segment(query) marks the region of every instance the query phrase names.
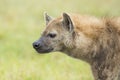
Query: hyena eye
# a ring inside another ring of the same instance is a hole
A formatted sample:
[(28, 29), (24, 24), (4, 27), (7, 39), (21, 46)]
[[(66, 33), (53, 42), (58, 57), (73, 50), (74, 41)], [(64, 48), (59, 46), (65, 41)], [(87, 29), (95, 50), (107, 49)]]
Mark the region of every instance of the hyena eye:
[(56, 36), (57, 35), (53, 33), (49, 33), (48, 36), (51, 38), (55, 38)]

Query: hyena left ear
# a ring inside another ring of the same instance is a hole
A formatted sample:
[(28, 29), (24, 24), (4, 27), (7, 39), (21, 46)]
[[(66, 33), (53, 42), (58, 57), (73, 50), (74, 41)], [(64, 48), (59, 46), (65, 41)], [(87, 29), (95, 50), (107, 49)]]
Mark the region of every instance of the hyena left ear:
[(70, 17), (67, 13), (63, 13), (63, 22), (62, 20), (63, 24), (63, 27), (67, 29), (69, 32), (73, 32), (74, 28), (73, 23)]
[(46, 22), (46, 26), (52, 19), (45, 11), (44, 16), (44, 18)]

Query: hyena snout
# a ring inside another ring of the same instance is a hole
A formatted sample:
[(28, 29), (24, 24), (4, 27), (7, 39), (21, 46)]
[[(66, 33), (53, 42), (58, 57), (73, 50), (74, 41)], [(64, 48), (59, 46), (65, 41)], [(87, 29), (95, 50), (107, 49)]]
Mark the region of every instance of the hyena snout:
[(36, 49), (37, 49), (43, 46), (42, 45), (41, 43), (36, 41), (36, 42), (33, 43), (33, 47)]
[(53, 49), (53, 48), (48, 46), (46, 43), (48, 43), (43, 41), (42, 40), (42, 39), (39, 40), (34, 42), (33, 44), (33, 48), (39, 53), (48, 53), (54, 50)]

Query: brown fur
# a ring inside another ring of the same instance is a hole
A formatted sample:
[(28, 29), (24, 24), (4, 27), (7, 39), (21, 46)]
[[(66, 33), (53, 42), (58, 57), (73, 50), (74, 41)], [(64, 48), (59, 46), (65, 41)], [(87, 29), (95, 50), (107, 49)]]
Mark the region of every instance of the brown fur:
[[(70, 50), (69, 55), (71, 52), (71, 55), (78, 58), (88, 62), (91, 65), (94, 77), (95, 77), (95, 80), (120, 80), (120, 79), (117, 79), (120, 69), (120, 36), (120, 19), (118, 18), (109, 18), (97, 19), (93, 17), (85, 16), (80, 16), (74, 15), (76, 16), (71, 16), (72, 20), (73, 20), (76, 34), (80, 33), (80, 34), (76, 36), (79, 37), (81, 36), (81, 34), (85, 36), (89, 40), (86, 40), (86, 44), (83, 44), (85, 47), (82, 48), (83, 53), (82, 51), (81, 53), (80, 49), (81, 47), (79, 43), (80, 40), (77, 38), (76, 38), (74, 43), (76, 43), (75, 45), (77, 49)], [(90, 40), (90, 42), (87, 41)]]
[[(59, 45), (56, 46), (56, 50), (53, 51), (59, 51), (63, 52), (72, 57), (80, 59), (84, 61), (85, 61), (91, 65), (91, 67), (95, 80), (120, 80), (118, 77), (120, 70), (120, 18), (101, 18), (99, 19), (95, 17), (83, 15), (73, 14), (69, 14), (74, 26), (74, 31), (72, 34), (72, 35), (64, 29), (63, 29), (61, 21), (63, 20), (63, 18), (62, 16), (53, 20), (50, 21), (47, 26), (43, 34), (44, 36), (48, 34), (48, 33), (52, 31), (56, 31), (58, 33), (59, 37), (58, 36)], [(56, 43), (57, 44), (58, 44), (58, 42)], [(61, 34), (61, 38), (60, 36)], [(58, 47), (60, 48), (57, 48)]]

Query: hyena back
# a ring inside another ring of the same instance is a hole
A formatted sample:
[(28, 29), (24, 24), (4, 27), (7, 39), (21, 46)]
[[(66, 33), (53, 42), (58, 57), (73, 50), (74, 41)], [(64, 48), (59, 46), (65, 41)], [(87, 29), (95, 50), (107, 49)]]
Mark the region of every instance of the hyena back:
[(63, 13), (63, 15), (57, 18), (53, 19), (49, 16), (46, 14), (45, 13), (46, 28), (43, 33), (40, 39), (36, 41), (33, 43), (33, 47), (35, 48), (38, 53), (47, 53), (51, 52), (58, 51), (62, 52), (72, 57), (80, 59), (84, 61), (85, 61), (91, 65), (91, 67), (95, 80), (120, 80), (120, 78), (118, 77), (120, 69), (120, 26), (120, 18), (101, 18), (99, 19), (95, 17), (91, 16), (81, 15), (75, 14), (71, 14)]

